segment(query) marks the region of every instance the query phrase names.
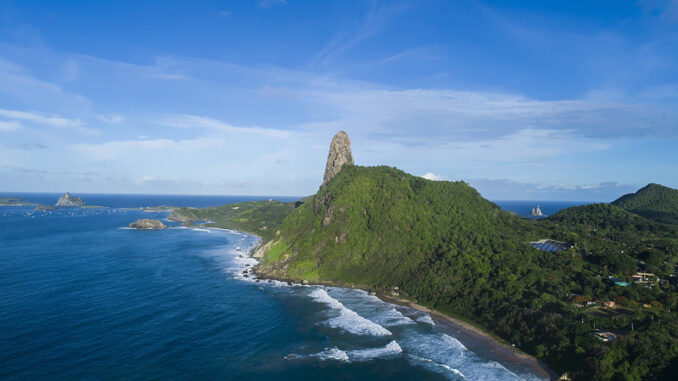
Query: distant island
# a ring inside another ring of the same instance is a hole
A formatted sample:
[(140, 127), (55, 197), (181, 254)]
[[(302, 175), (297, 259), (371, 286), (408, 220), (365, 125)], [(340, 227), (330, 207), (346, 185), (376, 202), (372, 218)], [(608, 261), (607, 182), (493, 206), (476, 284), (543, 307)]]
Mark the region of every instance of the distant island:
[(542, 217), (543, 215), (542, 211), (541, 210), (539, 205), (536, 206), (536, 207), (531, 210), (531, 215), (535, 217)]
[(168, 227), (165, 224), (158, 220), (150, 219), (141, 219), (132, 223), (128, 226), (129, 228), (138, 229), (150, 230), (165, 229)]
[(25, 200), (25, 199), (17, 197), (0, 197), (0, 206), (31, 206), (36, 205)]
[(72, 196), (68, 191), (67, 193), (66, 193), (60, 197), (55, 205), (57, 207), (81, 207), (85, 206), (85, 203), (81, 198)]
[(254, 254), (262, 261), (255, 270), (260, 276), (290, 281), (363, 288), (387, 297), (392, 295), (483, 329), (500, 341), (536, 357), (572, 379), (669, 379), (678, 368), (678, 294), (677, 290), (678, 238), (678, 190), (651, 184), (634, 194), (624, 196), (610, 204), (601, 203), (567, 208), (551, 216), (534, 220), (503, 211), (463, 181), (431, 181), (388, 166), (366, 167), (354, 165), (348, 135), (341, 131), (332, 141), (322, 185), (317, 193), (293, 203), (271, 201), (249, 202), (202, 209), (176, 208), (169, 217), (187, 224), (206, 220), (206, 225), (246, 231), (261, 237), (261, 244)]

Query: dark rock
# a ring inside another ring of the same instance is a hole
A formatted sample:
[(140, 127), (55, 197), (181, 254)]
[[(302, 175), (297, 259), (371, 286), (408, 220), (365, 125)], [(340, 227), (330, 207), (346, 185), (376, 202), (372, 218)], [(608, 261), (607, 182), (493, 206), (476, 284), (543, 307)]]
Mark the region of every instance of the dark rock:
[(159, 220), (147, 219), (141, 219), (134, 222), (129, 225), (130, 228), (139, 229), (164, 229), (168, 227), (160, 221)]

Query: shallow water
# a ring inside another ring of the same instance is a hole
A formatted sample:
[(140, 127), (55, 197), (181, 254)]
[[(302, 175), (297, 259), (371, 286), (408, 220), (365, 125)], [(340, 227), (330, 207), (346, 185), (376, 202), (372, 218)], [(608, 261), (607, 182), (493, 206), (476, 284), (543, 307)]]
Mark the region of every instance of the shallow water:
[[(243, 276), (242, 272), (257, 262), (245, 255), (256, 242), (256, 237), (228, 230), (179, 227), (165, 220), (172, 228), (161, 231), (139, 231), (124, 228), (138, 218), (165, 218), (167, 214), (121, 209), (64, 209), (54, 212), (34, 212), (28, 207), (0, 207), (0, 379), (128, 379), (171, 378), (311, 380), (376, 379), (402, 380), (513, 379), (536, 379), (526, 370), (492, 361), (470, 351), (458, 340), (437, 330), (427, 314), (381, 301), (363, 291), (320, 286), (292, 286)], [(125, 204), (120, 200), (111, 200), (111, 204)]]

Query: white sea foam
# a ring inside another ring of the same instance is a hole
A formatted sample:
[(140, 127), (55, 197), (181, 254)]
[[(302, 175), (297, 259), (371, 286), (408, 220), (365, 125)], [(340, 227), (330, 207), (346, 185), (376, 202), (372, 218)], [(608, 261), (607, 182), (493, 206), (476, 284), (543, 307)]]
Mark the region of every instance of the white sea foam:
[(354, 361), (358, 362), (367, 361), (377, 358), (390, 358), (402, 353), (402, 349), (398, 343), (394, 340), (383, 347), (362, 349), (347, 351), (347, 354), (350, 361)]
[(427, 324), (430, 324), (431, 326), (435, 326), (435, 323), (429, 314), (426, 314), (416, 318), (416, 321)]
[(476, 380), (519, 380), (523, 378), (496, 362), (485, 359), (468, 350), (461, 342), (451, 336), (434, 331), (426, 334), (418, 333), (411, 333), (399, 340), (402, 346), (408, 355), (408, 359), (439, 373), (446, 375), (453, 379), (458, 379), (462, 374), (465, 379)]
[[(449, 365), (438, 363), (430, 359), (409, 354), (408, 357), (416, 361), (422, 362), (424, 366), (430, 365), (434, 368), (443, 368), (441, 369), (431, 369), (435, 371), (441, 370), (450, 372), (452, 376), (457, 376), (462, 377), (460, 378), (465, 378), (462, 372), (457, 369), (450, 367)], [(454, 377), (452, 378), (458, 378)]]
[(349, 357), (347, 353), (335, 347), (336, 348), (327, 349), (324, 351), (311, 355), (309, 357), (317, 358), (321, 360), (335, 360), (345, 362), (349, 362)]
[(209, 229), (199, 228), (192, 228), (193, 231), (197, 231), (210, 233), (210, 230)]
[(345, 306), (371, 321), (385, 327), (390, 327), (414, 324), (413, 320), (405, 316), (392, 304), (384, 302), (375, 296), (369, 294), (365, 291), (361, 290), (336, 288), (332, 291), (333, 295), (337, 295)]
[(348, 350), (342, 350), (336, 347), (326, 349), (320, 352), (308, 355), (291, 354), (284, 357), (289, 360), (311, 358), (323, 361), (357, 362), (364, 362), (379, 358), (391, 358), (400, 354), (402, 350), (398, 343), (394, 340), (383, 347)]
[(330, 296), (324, 289), (318, 288), (311, 292), (310, 295), (314, 301), (325, 304), (340, 314), (327, 320), (326, 323), (331, 327), (338, 328), (350, 333), (358, 335), (363, 335), (384, 336), (391, 335), (391, 332), (380, 325), (364, 318), (352, 310), (346, 307), (336, 299)]
[(413, 320), (405, 316), (394, 308), (385, 309), (380, 309), (375, 317), (375, 321), (380, 324), (386, 326), (396, 326), (403, 325), (414, 324)]

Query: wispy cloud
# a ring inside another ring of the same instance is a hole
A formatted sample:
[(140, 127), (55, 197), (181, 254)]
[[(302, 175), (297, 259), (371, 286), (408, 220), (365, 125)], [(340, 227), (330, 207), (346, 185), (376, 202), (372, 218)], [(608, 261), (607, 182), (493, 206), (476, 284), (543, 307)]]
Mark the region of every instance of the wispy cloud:
[(111, 160), (120, 158), (127, 155), (137, 160), (146, 157), (151, 158), (155, 152), (165, 156), (174, 153), (200, 152), (202, 150), (217, 147), (222, 143), (218, 140), (203, 138), (198, 139), (182, 140), (164, 139), (111, 141), (103, 143), (85, 144), (74, 144), (71, 148), (76, 152), (83, 154), (91, 159), (98, 160)]
[(44, 125), (59, 127), (77, 127), (81, 125), (81, 121), (78, 119), (72, 119), (66, 118), (56, 115), (46, 115), (41, 113), (12, 110), (0, 109), (0, 116), (12, 119), (29, 121)]
[(97, 115), (97, 118), (101, 121), (108, 124), (117, 124), (121, 123), (124, 119), (122, 115), (115, 114), (112, 114), (108, 115)]
[(391, 21), (394, 16), (402, 11), (405, 7), (402, 5), (380, 6), (376, 0), (370, 0), (369, 7), (362, 21), (356, 25), (352, 22), (348, 22), (346, 26), (341, 31), (337, 33), (329, 43), (312, 58), (311, 63), (313, 65), (318, 64), (327, 65), (330, 60), (343, 54), (356, 45), (381, 31)]
[[(351, 135), (357, 163), (362, 165), (391, 164), (432, 179), (492, 178), (498, 173), (515, 181), (563, 187), (562, 180), (569, 178), (576, 190), (593, 192), (602, 164), (567, 163), (570, 167), (553, 167), (576, 156), (597, 158), (615, 150), (620, 140), (648, 137), (678, 138), (678, 111), (666, 104), (602, 93), (573, 99), (545, 100), (514, 93), (446, 88), (400, 88), (328, 75), (273, 66), (262, 67), (186, 57), (161, 57), (146, 65), (110, 61), (94, 57), (40, 51), (54, 62), (74, 60), (80, 69), (77, 81), (98, 80), (92, 91), (97, 102), (70, 103), (81, 107), (63, 107), (63, 99), (88, 99), (32, 77), (30, 90), (0, 88), (1, 100), (20, 100), (0, 108), (1, 130), (13, 130), (19, 125), (24, 138), (14, 138), (17, 133), (2, 134), (15, 139), (0, 146), (0, 162), (17, 166), (39, 168), (60, 165), (76, 168), (83, 173), (95, 169), (107, 173), (108, 180), (99, 177), (91, 182), (102, 190), (110, 189), (148, 189), (165, 185), (186, 192), (193, 180), (209, 185), (212, 192), (236, 189), (236, 184), (246, 184), (247, 193), (268, 193), (267, 189), (285, 189), (285, 194), (305, 194), (317, 189), (327, 154), (327, 144), (336, 130), (346, 129)], [(63, 134), (63, 128), (83, 128), (101, 126), (101, 135)], [(13, 98), (14, 90), (39, 93), (47, 88), (53, 90), (47, 98)], [(18, 148), (27, 141), (35, 141), (51, 148), (28, 151)], [(183, 73), (185, 80), (164, 81), (155, 79), (165, 73)], [(673, 87), (656, 90), (663, 98), (672, 95)]]
[(22, 127), (20, 123), (16, 121), (1, 121), (0, 119), (0, 131), (15, 131), (21, 129)]
[(172, 115), (163, 117), (157, 121), (158, 124), (171, 127), (182, 128), (193, 128), (214, 130), (223, 132), (240, 133), (263, 135), (277, 137), (285, 137), (290, 135), (290, 131), (269, 128), (265, 128), (254, 126), (234, 126), (225, 122), (211, 118), (193, 115)]
[(556, 185), (515, 181), (506, 179), (470, 179), (469, 183), (485, 197), (492, 200), (537, 200), (541, 201), (558, 200), (611, 202), (624, 194), (636, 191), (641, 184), (626, 184), (610, 181), (586, 185), (568, 184), (564, 183)]

